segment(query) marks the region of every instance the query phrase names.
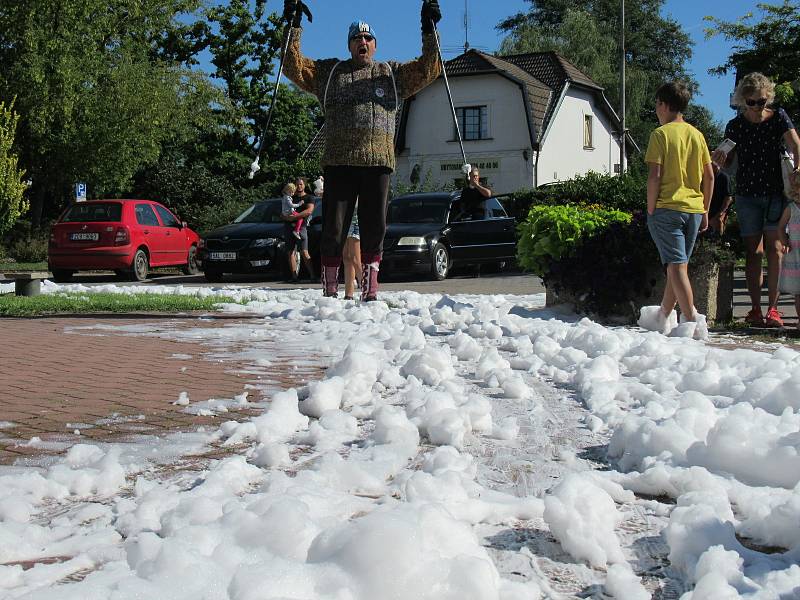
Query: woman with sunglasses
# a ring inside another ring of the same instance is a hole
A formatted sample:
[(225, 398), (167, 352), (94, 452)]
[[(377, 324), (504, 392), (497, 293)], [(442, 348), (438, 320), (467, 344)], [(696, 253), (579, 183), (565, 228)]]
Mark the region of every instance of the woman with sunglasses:
[[(794, 157), (794, 177), (798, 177), (798, 167), (800, 163), (800, 139), (790, 118), (783, 109), (771, 107), (774, 97), (774, 83), (761, 73), (749, 73), (738, 83), (733, 98), (733, 103), (740, 113), (726, 125), (725, 136), (737, 144), (729, 154), (716, 150), (711, 157), (720, 166), (731, 163), (734, 153), (737, 157), (735, 205), (741, 233), (746, 249), (746, 280), (752, 308), (744, 319), (751, 326), (783, 327), (782, 317), (777, 308), (779, 292), (778, 287), (782, 256), (778, 244), (778, 223), (786, 205), (781, 164), (781, 155), (785, 147)], [(762, 257), (765, 252), (767, 257), (768, 309), (765, 316), (761, 308), (761, 289), (763, 284)]]

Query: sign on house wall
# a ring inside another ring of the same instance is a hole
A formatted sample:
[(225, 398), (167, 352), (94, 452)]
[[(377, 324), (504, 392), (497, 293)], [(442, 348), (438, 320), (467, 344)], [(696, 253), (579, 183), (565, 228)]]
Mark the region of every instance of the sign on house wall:
[[(474, 162), (470, 162), (471, 166), (477, 168), (481, 171), (499, 171), (501, 167), (501, 163), (500, 159), (482, 159)], [(442, 161), (440, 164), (440, 172), (446, 172), (453, 171), (460, 172), (463, 164), (460, 162)]]

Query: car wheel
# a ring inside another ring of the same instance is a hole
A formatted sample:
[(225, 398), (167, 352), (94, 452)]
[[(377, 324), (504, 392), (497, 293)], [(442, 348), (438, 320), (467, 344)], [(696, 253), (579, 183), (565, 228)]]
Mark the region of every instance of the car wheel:
[(446, 279), (449, 272), (450, 266), (449, 253), (447, 247), (440, 243), (437, 243), (434, 247), (432, 252), (431, 271), (432, 278), (439, 281)]
[(70, 281), (75, 271), (63, 269), (52, 269), (53, 280), (56, 282), (62, 283)]
[(295, 249), (293, 252), (295, 260), (295, 268), (293, 273), (291, 270), (289, 260), (289, 254), (283, 254), (283, 265), (281, 269), (281, 272), (285, 280), (295, 280), (299, 278), (302, 264), (302, 258), (299, 250)]
[(139, 249), (135, 254), (132, 264), (130, 273), (132, 281), (142, 281), (146, 280), (149, 272), (149, 260), (147, 254), (143, 249)]
[(221, 271), (214, 269), (206, 269), (204, 272), (204, 276), (207, 281), (211, 283), (218, 283), (223, 281), (224, 273)]
[(189, 250), (187, 258), (187, 264), (182, 267), (182, 272), (187, 275), (196, 275), (200, 273), (200, 269), (197, 263), (197, 248), (193, 245)]

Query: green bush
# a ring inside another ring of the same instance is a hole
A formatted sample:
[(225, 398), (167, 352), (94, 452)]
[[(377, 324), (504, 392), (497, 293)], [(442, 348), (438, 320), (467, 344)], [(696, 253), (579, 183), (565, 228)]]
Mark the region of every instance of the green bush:
[[(650, 296), (663, 277), (663, 270), (657, 250), (648, 230), (645, 214), (638, 210), (629, 220), (611, 221), (592, 236), (582, 238), (570, 253), (549, 261), (542, 277), (547, 287), (559, 294), (566, 291), (574, 298), (579, 299), (579, 311), (606, 317), (612, 315), (632, 314), (631, 303)], [(702, 234), (698, 237), (690, 262), (690, 271), (712, 263), (722, 264), (731, 262), (736, 258), (727, 239), (713, 234)]]
[(519, 191), (513, 195), (513, 199), (508, 204), (510, 215), (523, 220), (531, 206), (542, 205), (586, 204), (599, 205), (605, 208), (631, 212), (646, 209), (646, 176), (638, 173), (627, 173), (621, 177), (591, 172), (584, 176), (579, 176), (563, 182), (543, 185), (535, 189)]
[(46, 261), (48, 252), (48, 234), (42, 234), (36, 235), (32, 235), (15, 240), (12, 244), (9, 250), (9, 255), (19, 263), (34, 263)]
[(572, 254), (581, 242), (601, 232), (613, 223), (629, 223), (632, 215), (616, 210), (610, 210), (594, 207), (569, 206), (534, 206), (530, 209), (527, 220), (518, 227), (519, 237), (517, 251), (519, 264), (528, 270), (543, 277), (549, 272), (551, 263), (559, 260)]

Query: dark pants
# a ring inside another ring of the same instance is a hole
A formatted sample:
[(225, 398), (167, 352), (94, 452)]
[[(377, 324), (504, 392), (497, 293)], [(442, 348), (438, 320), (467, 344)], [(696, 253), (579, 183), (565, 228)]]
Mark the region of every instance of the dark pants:
[(332, 166), (324, 168), (325, 194), (322, 208), (323, 220), (321, 247), (321, 261), (323, 266), (340, 266), (343, 249), (357, 199), (362, 263), (367, 264), (380, 261), (386, 228), (386, 218), (391, 169), (384, 167)]

